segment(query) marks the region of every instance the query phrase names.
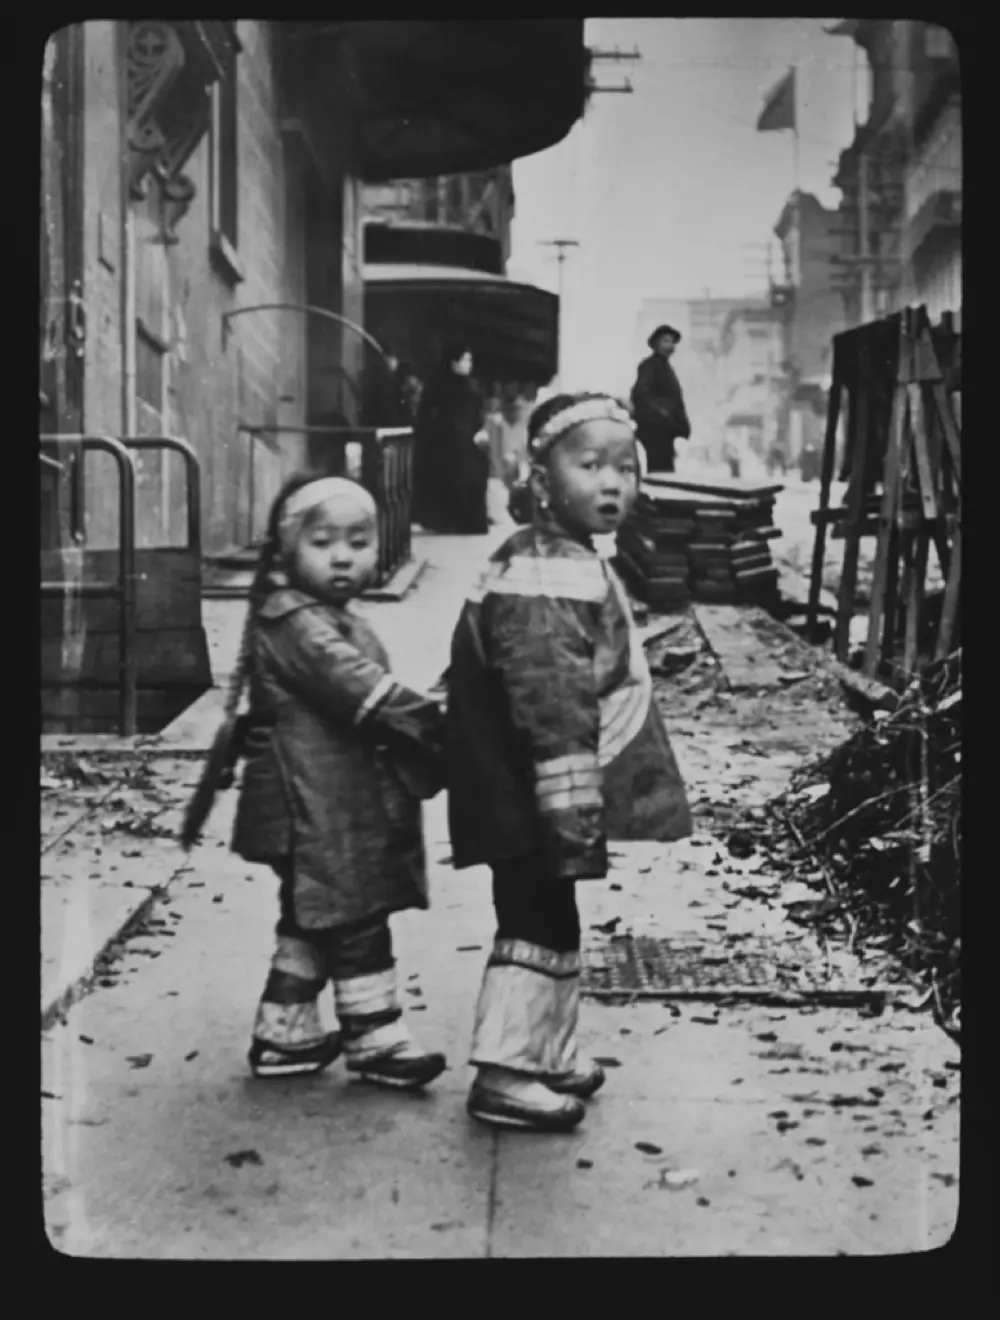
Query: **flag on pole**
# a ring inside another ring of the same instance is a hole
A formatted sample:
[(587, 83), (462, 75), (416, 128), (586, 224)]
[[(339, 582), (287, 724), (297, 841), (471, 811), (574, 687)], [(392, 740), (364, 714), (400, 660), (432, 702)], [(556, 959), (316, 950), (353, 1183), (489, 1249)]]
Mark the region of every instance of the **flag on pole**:
[(795, 70), (793, 67), (770, 92), (756, 124), (757, 131), (777, 131), (790, 129), (794, 131), (796, 127), (795, 88)]

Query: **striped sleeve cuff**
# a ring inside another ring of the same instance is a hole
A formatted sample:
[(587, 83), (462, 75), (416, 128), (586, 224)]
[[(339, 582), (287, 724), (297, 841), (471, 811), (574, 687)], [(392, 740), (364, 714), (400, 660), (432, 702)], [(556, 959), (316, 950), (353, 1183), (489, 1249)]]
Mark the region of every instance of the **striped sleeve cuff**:
[(594, 757), (586, 753), (578, 753), (538, 763), (536, 767), (536, 800), (539, 810), (549, 812), (603, 805), (602, 784), (602, 772)]
[(355, 715), (355, 725), (359, 725), (375, 711), (392, 693), (396, 686), (395, 682), (386, 674), (378, 680), (359, 707)]

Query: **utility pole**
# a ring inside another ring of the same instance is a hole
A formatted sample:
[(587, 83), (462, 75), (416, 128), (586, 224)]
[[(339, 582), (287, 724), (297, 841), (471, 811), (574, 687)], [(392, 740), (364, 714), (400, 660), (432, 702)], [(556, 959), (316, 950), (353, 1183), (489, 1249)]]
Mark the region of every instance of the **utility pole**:
[(560, 300), (560, 309), (562, 304), (563, 290), (563, 269), (566, 258), (566, 248), (579, 248), (580, 244), (577, 240), (559, 239), (541, 241), (541, 246), (551, 246), (557, 248), (558, 278), (558, 292)]
[(566, 259), (566, 248), (580, 248), (580, 243), (576, 240), (562, 239), (540, 241), (540, 245), (555, 248), (558, 267), (558, 289), (559, 305), (558, 312), (559, 366), (561, 372), (561, 365), (563, 337), (562, 332), (563, 312), (564, 266)]
[[(590, 53), (591, 62), (603, 61), (618, 63), (625, 61), (636, 61), (642, 58), (638, 48), (634, 48), (632, 52), (622, 52), (617, 46), (612, 50), (602, 50), (598, 48), (591, 48)], [(589, 81), (589, 92), (594, 93), (605, 93), (609, 92), (631, 94), (634, 87), (628, 78), (623, 84), (612, 86), (598, 86), (591, 77)]]
[(869, 172), (869, 162), (867, 153), (863, 148), (858, 157), (859, 183), (858, 208), (859, 214), (859, 239), (858, 254), (860, 258), (861, 323), (866, 325), (872, 318), (872, 271), (870, 259)]

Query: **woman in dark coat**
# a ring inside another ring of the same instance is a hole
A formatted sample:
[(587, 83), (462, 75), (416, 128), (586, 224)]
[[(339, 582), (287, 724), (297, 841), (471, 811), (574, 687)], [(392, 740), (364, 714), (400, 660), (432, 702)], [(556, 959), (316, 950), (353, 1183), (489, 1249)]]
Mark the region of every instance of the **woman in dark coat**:
[(632, 393), (632, 402), (638, 438), (645, 448), (649, 472), (674, 472), (674, 447), (676, 438), (689, 439), (691, 431), (679, 382), (669, 360), (681, 338), (680, 333), (671, 327), (665, 325), (656, 328), (647, 342), (653, 353), (640, 363)]
[(415, 430), (414, 467), (414, 519), (430, 531), (445, 534), (474, 535), (488, 533), (486, 497), (490, 460), (483, 446), (484, 402), (479, 388), (471, 378), (473, 359), (471, 349), (461, 341), (446, 345), (444, 367), (437, 377), (429, 381), (421, 397)]

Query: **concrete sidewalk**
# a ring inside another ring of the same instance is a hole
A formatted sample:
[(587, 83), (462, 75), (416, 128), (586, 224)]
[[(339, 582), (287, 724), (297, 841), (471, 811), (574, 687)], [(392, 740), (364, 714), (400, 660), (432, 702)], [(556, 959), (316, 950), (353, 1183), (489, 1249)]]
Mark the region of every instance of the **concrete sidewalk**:
[[(71, 1254), (144, 1258), (264, 1259), (883, 1254), (925, 1250), (946, 1241), (955, 1222), (958, 1142), (957, 1050), (925, 1017), (891, 1010), (880, 1018), (860, 1017), (856, 1010), (647, 1003), (614, 1008), (584, 1001), (582, 1046), (605, 1062), (609, 1079), (578, 1132), (562, 1137), (490, 1132), (463, 1112), (471, 1072), (466, 1063), (473, 1006), (493, 928), (487, 872), (450, 869), (442, 799), (426, 812), (433, 909), (393, 919), (400, 983), (411, 1027), (427, 1045), (447, 1050), (450, 1068), (425, 1096), (381, 1092), (349, 1080), (339, 1064), (317, 1079), (260, 1083), (248, 1075), (245, 1058), (254, 1006), (268, 966), (275, 915), (274, 877), (231, 856), (226, 843), (234, 802), (229, 794), (188, 871), (155, 910), (154, 923), (130, 942), (112, 981), (82, 1001), (43, 1037), (46, 1212), (51, 1239)], [(706, 875), (715, 851), (699, 836), (671, 848), (620, 847), (609, 880), (578, 887), (585, 930), (617, 916), (626, 927), (667, 934), (739, 919), (727, 883)]]
[[(924, 1016), (891, 1007), (882, 1017), (863, 1017), (853, 1008), (584, 1003), (582, 1045), (606, 1062), (609, 1079), (577, 1133), (562, 1137), (490, 1132), (464, 1114), (472, 1011), (493, 928), (487, 872), (451, 870), (443, 796), (425, 809), (433, 908), (392, 922), (404, 999), (413, 1031), (448, 1053), (450, 1068), (424, 1097), (382, 1092), (348, 1080), (339, 1064), (315, 1080), (256, 1082), (244, 1064), (252, 1016), (271, 952), (276, 907), (273, 876), (230, 855), (228, 841), (236, 795), (223, 794), (202, 844), (184, 859), (169, 838), (85, 836), (71, 817), (52, 820), (50, 855), (87, 880), (73, 907), (79, 957), (102, 946), (93, 900), (97, 891), (140, 900), (147, 920), (94, 990), (42, 1036), (46, 1220), (52, 1241), (71, 1254), (146, 1258), (257, 1259), (883, 1254), (926, 1250), (947, 1240), (957, 1215), (958, 1049)], [(704, 830), (678, 845), (615, 845), (612, 875), (578, 887), (584, 930), (618, 919), (621, 929), (663, 935), (695, 931), (710, 945), (741, 929), (796, 939), (777, 908), (737, 896), (742, 875), (768, 886), (759, 861), (723, 859), (718, 840)], [(442, 672), (456, 610), (500, 530), (487, 540), (420, 538), (430, 565), (414, 594), (398, 604), (365, 604), (403, 679), (426, 687)], [(678, 730), (678, 754), (693, 798), (726, 782), (747, 802), (776, 791), (796, 753), (723, 763), (704, 724)], [(165, 806), (160, 825), (175, 821), (196, 762), (177, 745), (150, 761)], [(239, 601), (213, 601), (212, 640), (220, 671), (232, 663), (245, 606)], [(138, 811), (127, 794), (153, 791), (104, 785), (92, 791)]]

